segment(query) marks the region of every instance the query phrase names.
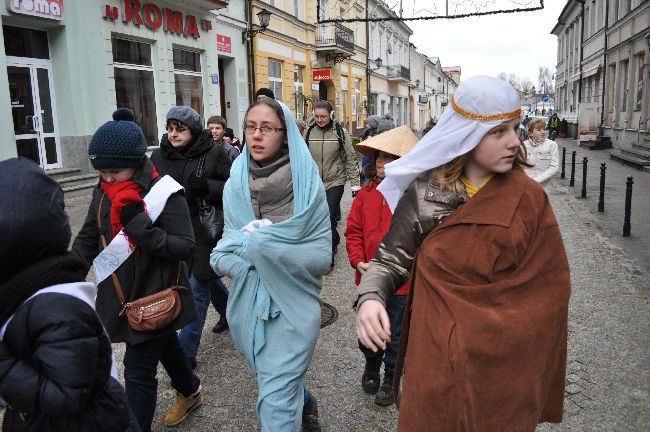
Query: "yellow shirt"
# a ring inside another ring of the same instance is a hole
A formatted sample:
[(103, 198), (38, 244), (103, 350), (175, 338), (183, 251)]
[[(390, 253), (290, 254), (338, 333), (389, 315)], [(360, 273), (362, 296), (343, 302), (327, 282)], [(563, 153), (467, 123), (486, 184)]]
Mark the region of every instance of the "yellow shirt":
[(493, 175), (487, 179), (479, 186), (477, 186), (471, 182), (471, 181), (466, 178), (462, 176), (460, 178), (461, 181), (464, 185), (465, 186), (468, 197), (472, 198), (479, 190), (483, 187), (492, 179)]

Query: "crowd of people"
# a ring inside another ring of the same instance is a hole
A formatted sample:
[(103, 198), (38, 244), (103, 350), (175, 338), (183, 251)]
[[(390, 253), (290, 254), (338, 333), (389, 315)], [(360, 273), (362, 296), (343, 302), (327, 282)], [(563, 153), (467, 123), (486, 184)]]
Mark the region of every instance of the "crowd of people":
[[(348, 262), (354, 271), (357, 339), (364, 365), (359, 387), (383, 407), (399, 402), (398, 430), (534, 431), (537, 423), (562, 421), (570, 277), (562, 236), (542, 184), (558, 172), (557, 144), (546, 138), (546, 123), (534, 120), (527, 124), (529, 140), (522, 142), (517, 134), (520, 123), (519, 97), (508, 83), (480, 75), (462, 82), (437, 125), (419, 140), (407, 126), (397, 127), (390, 115), (368, 117), (355, 153), (350, 134), (337, 120), (333, 105), (324, 100), (315, 104), (312, 118), (303, 123), (268, 89), (259, 89), (245, 116), (241, 142), (220, 115), (206, 121), (193, 109), (184, 105), (170, 108), (160, 145), (148, 158), (146, 139), (131, 110), (121, 107), (91, 138), (87, 155), (99, 178), (82, 227), (73, 240), (60, 186), (33, 163), (21, 157), (0, 162), (0, 235), (4, 240), (0, 278), (0, 395), (7, 403), (3, 430), (149, 431), (152, 427), (158, 391), (158, 364), (162, 365), (177, 396), (162, 420), (167, 427), (182, 423), (205, 399), (196, 371), (201, 335), (211, 303), (220, 317), (212, 332), (228, 331), (256, 377), (258, 386), (256, 413), (261, 431), (320, 431), (318, 397), (304, 383), (319, 335), (323, 277), (333, 271), (340, 244), (341, 201), (348, 182), (353, 198), (344, 231)], [(110, 343), (125, 344), (123, 385), (119, 380)], [(96, 284), (85, 281), (93, 265)], [(364, 156), (360, 172), (356, 152)]]

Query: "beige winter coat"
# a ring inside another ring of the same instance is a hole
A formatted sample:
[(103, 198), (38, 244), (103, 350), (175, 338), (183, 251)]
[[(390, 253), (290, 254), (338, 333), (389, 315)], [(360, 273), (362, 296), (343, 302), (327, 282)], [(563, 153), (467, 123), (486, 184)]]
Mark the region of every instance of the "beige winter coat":
[[(341, 149), (335, 127), (331, 124), (327, 127), (323, 129), (314, 124), (309, 135), (307, 144), (311, 154), (317, 166), (326, 190), (336, 186), (344, 185), (348, 180), (352, 186), (359, 186), (359, 171), (355, 151), (352, 146), (350, 136), (344, 128), (340, 128), (343, 134), (343, 149)], [(304, 135), (307, 136), (307, 130)]]

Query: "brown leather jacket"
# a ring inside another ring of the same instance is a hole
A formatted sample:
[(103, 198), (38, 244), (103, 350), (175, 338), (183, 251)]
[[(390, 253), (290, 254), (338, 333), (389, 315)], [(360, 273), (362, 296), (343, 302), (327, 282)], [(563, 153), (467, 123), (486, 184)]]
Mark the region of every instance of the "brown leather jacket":
[(373, 299), (386, 303), (398, 288), (405, 283), (408, 278), (416, 250), (429, 232), (460, 205), (466, 202), (468, 198), (465, 192), (457, 193), (447, 190), (441, 191), (437, 183), (432, 180), (432, 171), (427, 171), (414, 180), (404, 193), (395, 210), (389, 231), (385, 236), (361, 281), (357, 288), (355, 306), (359, 306), (366, 300)]

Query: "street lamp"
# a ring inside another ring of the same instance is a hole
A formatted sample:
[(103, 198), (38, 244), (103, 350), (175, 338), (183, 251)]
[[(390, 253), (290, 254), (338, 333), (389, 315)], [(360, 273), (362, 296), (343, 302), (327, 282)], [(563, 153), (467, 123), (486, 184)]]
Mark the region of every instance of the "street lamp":
[(242, 32), (242, 44), (247, 40), (249, 40), (256, 34), (264, 32), (269, 26), (272, 13), (265, 9), (263, 9), (256, 14), (260, 23), (258, 28), (255, 28), (251, 22), (251, 28)]
[(419, 88), (420, 82), (421, 82), (420, 79), (417, 79), (415, 80), (416, 88)]
[(373, 60), (377, 67), (368, 69), (371, 71), (369, 72), (371, 72), (375, 71), (381, 68), (383, 63), (382, 58), (380, 57), (376, 58), (378, 59)]

